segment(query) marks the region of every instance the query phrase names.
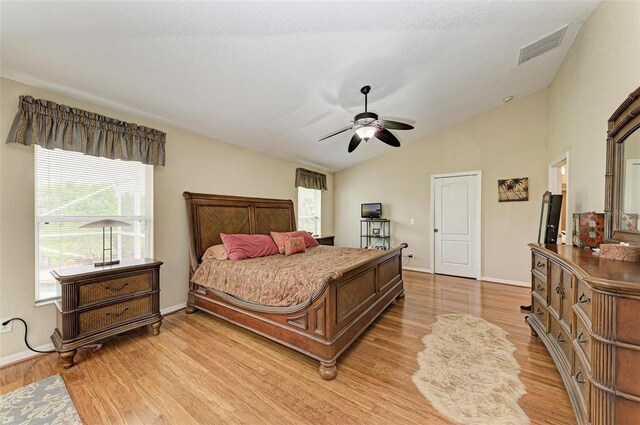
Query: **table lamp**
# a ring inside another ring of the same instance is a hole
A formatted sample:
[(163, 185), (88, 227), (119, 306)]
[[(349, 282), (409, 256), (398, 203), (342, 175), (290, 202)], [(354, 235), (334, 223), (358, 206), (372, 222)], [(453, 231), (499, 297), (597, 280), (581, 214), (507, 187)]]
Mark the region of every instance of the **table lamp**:
[[(95, 267), (119, 264), (120, 260), (113, 260), (112, 249), (112, 228), (115, 227), (129, 226), (132, 224), (121, 221), (110, 219), (104, 219), (85, 224), (79, 227), (82, 228), (98, 228), (102, 227), (103, 231), (103, 249), (102, 262), (93, 263)], [(109, 226), (109, 247), (107, 248), (105, 243), (106, 229)], [(106, 260), (105, 252), (109, 250), (109, 261)]]

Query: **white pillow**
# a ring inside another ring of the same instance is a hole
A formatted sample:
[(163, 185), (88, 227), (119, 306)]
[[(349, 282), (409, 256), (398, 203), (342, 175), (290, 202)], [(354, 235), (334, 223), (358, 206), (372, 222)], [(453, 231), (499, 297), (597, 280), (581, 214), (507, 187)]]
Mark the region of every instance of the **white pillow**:
[(208, 248), (203, 255), (202, 259), (204, 260), (206, 259), (227, 260), (228, 258), (227, 252), (223, 244), (217, 244), (219, 245), (214, 245)]

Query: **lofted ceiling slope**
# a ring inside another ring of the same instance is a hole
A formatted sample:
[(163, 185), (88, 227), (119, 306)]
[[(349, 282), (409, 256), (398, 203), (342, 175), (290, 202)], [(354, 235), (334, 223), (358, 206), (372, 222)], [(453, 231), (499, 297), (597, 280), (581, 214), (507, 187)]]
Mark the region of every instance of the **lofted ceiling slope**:
[[(415, 130), (395, 132), (403, 144), (412, 143), (464, 119), (499, 105), (504, 97), (525, 95), (549, 85), (581, 26), (599, 3), (593, 1), (269, 2), (1, 2), (1, 76), (163, 122), (222, 141), (332, 171), (343, 169), (394, 149), (373, 140), (348, 155), (349, 132), (318, 143), (320, 136), (344, 126), (363, 108), (362, 85), (372, 85), (368, 108), (383, 117), (415, 123)], [(520, 48), (569, 23), (561, 46), (517, 67)]]

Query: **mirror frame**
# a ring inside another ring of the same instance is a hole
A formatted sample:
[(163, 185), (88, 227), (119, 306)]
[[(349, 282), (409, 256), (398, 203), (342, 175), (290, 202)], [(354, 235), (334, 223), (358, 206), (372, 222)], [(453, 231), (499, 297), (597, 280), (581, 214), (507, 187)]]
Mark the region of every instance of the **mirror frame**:
[(633, 132), (640, 129), (640, 87), (633, 91), (613, 114), (608, 122), (606, 158), (605, 191), (605, 240), (610, 240), (640, 244), (640, 234), (619, 229), (619, 215), (622, 209), (624, 142)]

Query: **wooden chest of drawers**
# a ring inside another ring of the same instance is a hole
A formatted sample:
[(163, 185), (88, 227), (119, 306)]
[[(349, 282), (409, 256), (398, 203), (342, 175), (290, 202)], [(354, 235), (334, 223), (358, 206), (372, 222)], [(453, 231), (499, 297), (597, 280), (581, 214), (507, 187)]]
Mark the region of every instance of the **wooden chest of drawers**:
[(320, 245), (334, 246), (334, 236), (332, 235), (327, 235), (325, 236), (313, 236)]
[(566, 246), (530, 244), (532, 251), (532, 314), (526, 318), (534, 335), (538, 336), (548, 349), (567, 388), (579, 424), (640, 424), (640, 264), (602, 259), (588, 250)]
[(159, 333), (162, 317), (159, 311), (159, 273), (162, 262), (151, 259), (124, 261), (120, 264), (100, 267), (88, 266), (53, 271), (52, 274), (61, 287), (61, 297), (56, 301), (57, 311), (57, 326), (51, 338), (56, 349), (60, 354), (61, 364), (66, 368), (73, 366), (77, 349), (82, 346), (95, 343), (117, 334), (146, 325), (151, 325), (155, 336)]

